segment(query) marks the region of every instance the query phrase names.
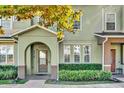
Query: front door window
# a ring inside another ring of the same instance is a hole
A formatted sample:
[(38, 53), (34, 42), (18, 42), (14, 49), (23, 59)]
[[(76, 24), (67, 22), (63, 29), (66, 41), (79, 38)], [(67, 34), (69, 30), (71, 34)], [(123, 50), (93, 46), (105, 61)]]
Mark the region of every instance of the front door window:
[(47, 73), (48, 71), (48, 65), (47, 54), (47, 50), (40, 50), (39, 53), (39, 57), (38, 68), (38, 72), (41, 73)]

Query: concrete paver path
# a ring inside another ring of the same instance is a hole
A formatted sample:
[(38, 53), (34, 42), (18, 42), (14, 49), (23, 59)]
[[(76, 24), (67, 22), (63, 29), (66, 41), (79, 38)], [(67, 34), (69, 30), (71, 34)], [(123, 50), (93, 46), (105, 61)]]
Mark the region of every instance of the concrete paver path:
[(42, 87), (44, 84), (45, 80), (30, 80), (28, 81), (24, 84), (12, 84), (0, 85), (0, 88), (42, 88)]

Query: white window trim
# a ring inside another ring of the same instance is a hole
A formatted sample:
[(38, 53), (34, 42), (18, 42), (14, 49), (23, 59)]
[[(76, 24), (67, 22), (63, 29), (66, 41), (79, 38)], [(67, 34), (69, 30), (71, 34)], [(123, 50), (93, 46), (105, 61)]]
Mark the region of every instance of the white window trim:
[[(86, 44), (82, 46), (83, 48), (83, 53), (82, 51), (83, 55), (83, 62), (86, 64), (90, 64), (91, 62), (91, 57), (92, 59), (91, 55), (92, 53), (91, 49), (91, 45), (87, 44)], [(89, 54), (90, 58), (89, 56), (89, 62), (85, 62), (84, 60), (84, 56), (87, 54), (84, 54), (84, 48), (85, 46), (89, 46)]]
[[(105, 17), (104, 22), (105, 26), (104, 24), (105, 28), (104, 26), (106, 32), (116, 32), (117, 28), (117, 25), (116, 14), (115, 12), (108, 12), (110, 13), (105, 13), (105, 15), (104, 19)], [(107, 20), (106, 21), (107, 17), (108, 14), (114, 14), (115, 16), (115, 30), (107, 30), (106, 28), (107, 24), (106, 26)]]
[(13, 29), (13, 17), (12, 15), (10, 25), (10, 29)]
[[(81, 51), (82, 45), (78, 44), (73, 44), (72, 48), (73, 46), (73, 55), (72, 53), (73, 57), (73, 62), (76, 63), (80, 63), (81, 61)], [(80, 47), (80, 56), (79, 54), (80, 58), (79, 62), (75, 62), (74, 59), (75, 61), (74, 56), (74, 45), (79, 45)]]
[(12, 16), (12, 21), (14, 22), (18, 22), (18, 19), (17, 21), (16, 16)]
[[(92, 58), (91, 60), (92, 56), (92, 44), (90, 43), (65, 43), (64, 41), (63, 46), (63, 64), (79, 64), (83, 63), (88, 64), (92, 63)], [(73, 45), (80, 45), (81, 49), (80, 50), (80, 62), (74, 62), (74, 52), (73, 51), (74, 51), (73, 48), (74, 50)], [(65, 62), (64, 57), (64, 46), (66, 45), (70, 45), (71, 54), (73, 52), (73, 54), (70, 55), (70, 62)], [(86, 45), (91, 47), (88, 48), (90, 48), (89, 52), (90, 50), (90, 61), (88, 62), (84, 62), (84, 48), (82, 47), (87, 46)]]
[[(8, 45), (13, 47), (13, 61), (12, 63), (8, 63), (7, 60), (7, 54), (6, 52), (5, 56), (6, 54), (5, 63), (0, 63), (0, 64), (4, 64), (2, 65), (7, 64), (14, 64), (15, 63), (15, 59), (14, 58), (15, 58), (14, 51), (14, 45)], [(0, 45), (1, 46), (9, 46), (7, 45)]]
[(105, 29), (105, 17), (104, 10), (106, 9), (102, 8), (102, 31), (106, 30)]
[(41, 22), (40, 21), (40, 16), (36, 16), (37, 23)]
[[(10, 28), (3, 28), (6, 29), (13, 29), (13, 15), (10, 19)], [(2, 26), (2, 19), (0, 19), (0, 26)]]
[[(66, 44), (67, 45), (63, 45), (63, 59), (64, 63), (71, 63), (71, 45), (70, 44)], [(65, 58), (64, 51), (64, 46), (68, 46), (69, 45), (70, 47), (70, 61), (69, 62), (65, 62)]]

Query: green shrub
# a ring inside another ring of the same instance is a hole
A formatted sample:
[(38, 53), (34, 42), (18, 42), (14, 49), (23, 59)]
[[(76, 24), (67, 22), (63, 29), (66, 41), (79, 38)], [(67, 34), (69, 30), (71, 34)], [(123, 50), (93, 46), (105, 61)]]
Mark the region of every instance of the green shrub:
[(13, 79), (15, 79), (17, 76), (17, 67), (16, 66), (8, 65), (0, 65), (0, 80)]
[(60, 71), (59, 72), (59, 79), (63, 81), (82, 81), (97, 80), (109, 80), (110, 79), (112, 75), (111, 72), (102, 71), (98, 70), (78, 70), (80, 71), (72, 70), (74, 71), (66, 70), (62, 70)]
[(17, 67), (12, 65), (0, 65), (0, 70), (5, 70), (3, 71), (7, 70), (11, 70), (9, 69), (16, 70), (17, 70)]
[(102, 64), (59, 64), (59, 70), (102, 70)]

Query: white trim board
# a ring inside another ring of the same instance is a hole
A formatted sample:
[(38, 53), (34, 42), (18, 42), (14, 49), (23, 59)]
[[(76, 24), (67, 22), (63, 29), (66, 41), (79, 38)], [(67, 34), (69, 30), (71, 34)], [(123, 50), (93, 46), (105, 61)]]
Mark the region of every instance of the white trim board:
[(103, 38), (107, 37), (114, 38), (124, 38), (124, 36), (116, 35), (117, 36), (109, 35), (103, 35), (93, 34), (96, 36), (103, 37)]
[(57, 33), (51, 30), (37, 24), (32, 26), (31, 26), (21, 31), (15, 33), (10, 36), (14, 36), (20, 34), (21, 34), (28, 31), (29, 30), (34, 28), (37, 27), (47, 31), (55, 35), (57, 35)]
[(79, 42), (67, 43), (63, 42), (63, 45), (68, 45), (68, 44), (72, 45), (76, 44), (83, 45), (92, 45), (92, 43), (77, 43)]
[(112, 66), (110, 65), (104, 65), (104, 67), (107, 66)]

